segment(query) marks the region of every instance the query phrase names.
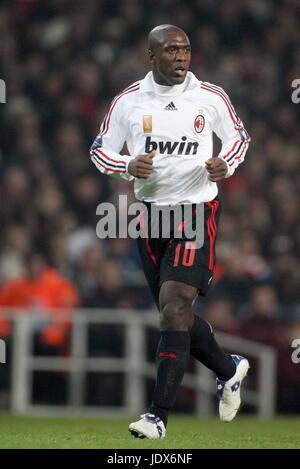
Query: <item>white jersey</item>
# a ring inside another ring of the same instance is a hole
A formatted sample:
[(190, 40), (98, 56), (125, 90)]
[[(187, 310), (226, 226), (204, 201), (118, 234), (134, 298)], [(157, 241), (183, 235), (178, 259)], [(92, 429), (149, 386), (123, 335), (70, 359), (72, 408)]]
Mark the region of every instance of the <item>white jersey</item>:
[[(144, 79), (133, 84), (114, 98), (101, 126), (99, 134), (92, 145), (90, 153), (92, 161), (101, 172), (108, 175), (134, 181), (134, 191), (137, 199), (163, 205), (185, 204), (206, 202), (215, 198), (218, 192), (217, 184), (209, 181), (205, 161), (212, 157), (213, 145), (213, 131), (220, 138), (222, 145), (219, 157), (227, 162), (227, 177), (231, 176), (237, 167), (244, 159), (250, 140), (227, 95), (222, 88), (199, 80), (190, 71), (181, 85), (167, 86), (157, 85), (150, 71)], [(128, 173), (128, 163), (138, 155), (147, 153), (156, 150), (151, 176), (146, 179), (136, 178)], [(130, 155), (120, 155), (125, 141)]]

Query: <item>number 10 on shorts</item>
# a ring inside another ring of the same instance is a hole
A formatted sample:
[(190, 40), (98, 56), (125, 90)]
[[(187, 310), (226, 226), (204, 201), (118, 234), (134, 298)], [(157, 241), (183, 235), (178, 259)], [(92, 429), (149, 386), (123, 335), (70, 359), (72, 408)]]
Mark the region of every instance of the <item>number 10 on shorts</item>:
[(186, 267), (189, 267), (193, 265), (195, 259), (196, 249), (196, 244), (193, 242), (186, 242), (185, 244), (181, 243), (180, 243), (176, 246), (174, 260), (173, 266), (176, 267), (179, 263), (179, 259), (182, 251), (183, 249), (182, 261), (182, 265)]

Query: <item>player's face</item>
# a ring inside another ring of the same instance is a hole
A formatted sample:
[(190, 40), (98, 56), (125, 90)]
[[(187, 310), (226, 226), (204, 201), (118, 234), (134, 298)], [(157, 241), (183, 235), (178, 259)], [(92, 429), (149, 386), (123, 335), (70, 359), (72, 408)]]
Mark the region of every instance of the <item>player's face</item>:
[(150, 62), (152, 63), (154, 78), (156, 82), (162, 85), (168, 85), (170, 86), (183, 83), (190, 65), (191, 55), (191, 46), (188, 37), (183, 33), (177, 32), (173, 32), (166, 35), (166, 38), (164, 43), (156, 49), (154, 53), (150, 53)]

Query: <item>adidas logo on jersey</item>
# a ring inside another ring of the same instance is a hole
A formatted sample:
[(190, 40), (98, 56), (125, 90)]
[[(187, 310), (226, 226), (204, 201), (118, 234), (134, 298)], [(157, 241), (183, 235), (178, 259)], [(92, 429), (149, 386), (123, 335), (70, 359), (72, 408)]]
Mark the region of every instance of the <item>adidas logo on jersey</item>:
[(172, 155), (170, 154), (184, 155), (197, 154), (197, 150), (199, 145), (197, 142), (188, 142), (187, 137), (183, 136), (180, 142), (172, 141), (157, 141), (151, 140), (151, 136), (147, 136), (145, 144), (145, 153), (149, 153), (154, 150), (158, 150), (160, 154), (165, 154)]
[(167, 106), (165, 106), (164, 110), (178, 110), (174, 103), (173, 102), (172, 100)]

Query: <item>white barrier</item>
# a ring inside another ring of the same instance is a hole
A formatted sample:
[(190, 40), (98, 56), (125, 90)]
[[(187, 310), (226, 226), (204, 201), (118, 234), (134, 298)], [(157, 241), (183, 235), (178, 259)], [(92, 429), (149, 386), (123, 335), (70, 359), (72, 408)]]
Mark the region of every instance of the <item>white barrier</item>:
[[(101, 414), (134, 415), (141, 413), (147, 408), (145, 377), (155, 378), (154, 364), (146, 361), (146, 329), (158, 327), (158, 318), (156, 312), (80, 309), (72, 317), (71, 351), (68, 357), (33, 356), (33, 335), (36, 325), (48, 320), (47, 315), (25, 314), (14, 314), (13, 319), (12, 375), (11, 398), (11, 411), (17, 414), (33, 414), (76, 413), (97, 415)], [(243, 401), (255, 408), (259, 417), (270, 418), (275, 414), (276, 384), (276, 353), (271, 347), (226, 334), (217, 332), (217, 339), (221, 346), (231, 352), (243, 354), (256, 359), (258, 364), (258, 383), (255, 391), (243, 386)], [(84, 406), (84, 398), (87, 372), (119, 372), (125, 374), (124, 403), (123, 408), (102, 406), (96, 407)], [(63, 406), (42, 406), (33, 404), (31, 400), (33, 371), (63, 371), (70, 374), (70, 390), (67, 404)], [(125, 352), (123, 357), (88, 357), (88, 328), (89, 324), (111, 324), (124, 326), (125, 342)], [(212, 415), (214, 411), (215, 379), (212, 373), (203, 366), (197, 363), (195, 373), (185, 373), (183, 384), (196, 392), (196, 414), (201, 415)], [(64, 320), (63, 311), (59, 317)]]

